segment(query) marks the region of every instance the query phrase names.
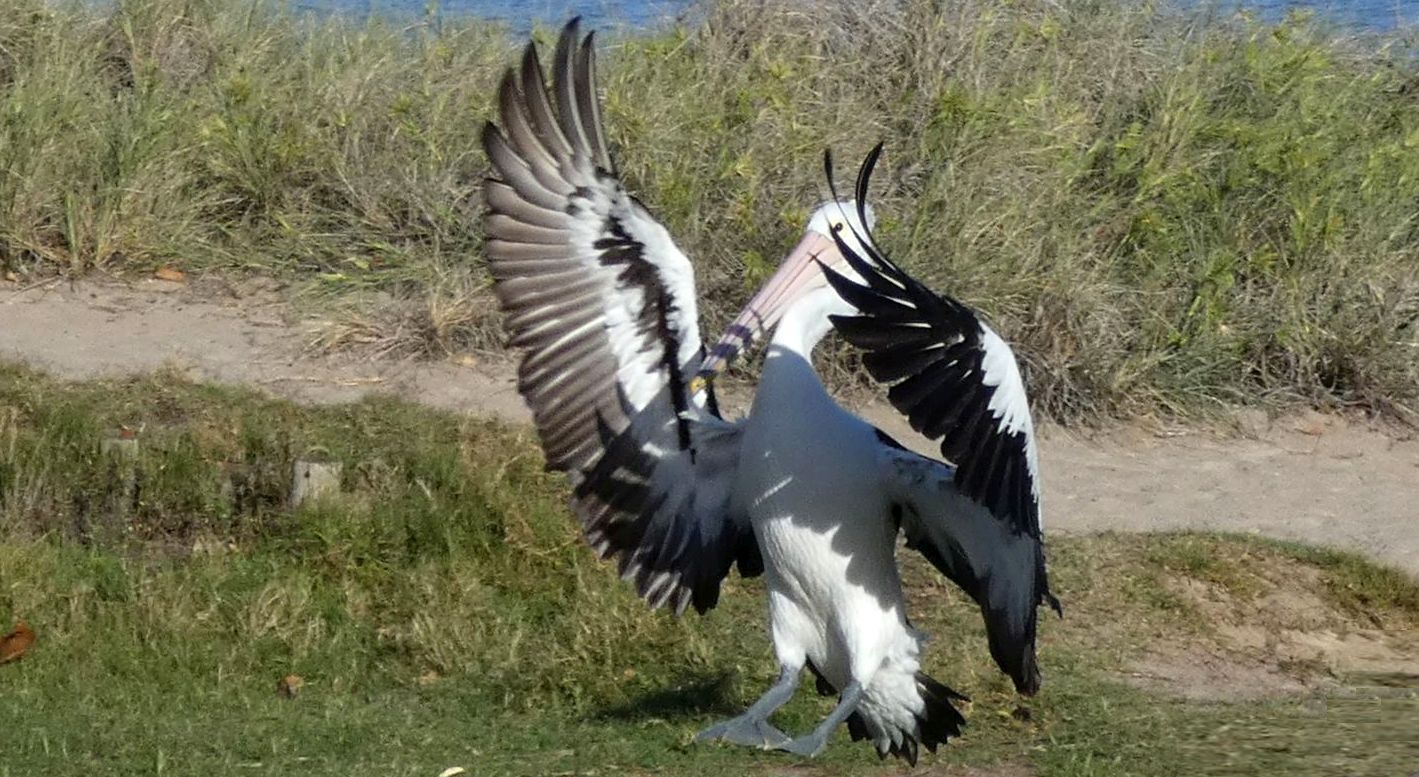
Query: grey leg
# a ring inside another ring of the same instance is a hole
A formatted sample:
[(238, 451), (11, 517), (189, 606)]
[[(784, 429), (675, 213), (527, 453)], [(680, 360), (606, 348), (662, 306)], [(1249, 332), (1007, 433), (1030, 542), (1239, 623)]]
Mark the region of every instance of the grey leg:
[(839, 703), (829, 715), (812, 733), (777, 746), (782, 750), (806, 757), (815, 757), (824, 750), (830, 737), (836, 728), (846, 720), (856, 709), (863, 695), (863, 687), (855, 680), (850, 682), (842, 692)]
[(784, 666), (778, 681), (767, 691), (744, 713), (734, 718), (720, 722), (698, 733), (695, 738), (698, 743), (720, 739), (736, 744), (767, 749), (781, 746), (789, 741), (789, 736), (767, 722), (768, 717), (790, 700), (797, 686), (801, 669)]

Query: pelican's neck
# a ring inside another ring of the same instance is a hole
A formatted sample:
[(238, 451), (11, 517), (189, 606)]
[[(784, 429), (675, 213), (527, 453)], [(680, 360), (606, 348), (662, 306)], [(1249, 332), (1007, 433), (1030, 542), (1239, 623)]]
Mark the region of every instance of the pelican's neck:
[[(776, 425), (818, 421), (824, 412), (830, 412), (836, 405), (823, 386), (812, 365), (811, 352), (833, 326), (828, 315), (853, 312), (831, 288), (824, 287), (802, 297), (789, 307), (775, 328), (766, 354), (764, 370), (750, 416), (771, 418)], [(796, 412), (778, 412), (785, 407), (793, 408)], [(774, 412), (759, 412), (770, 409)]]
[(811, 355), (814, 348), (832, 329), (829, 315), (853, 313), (854, 309), (842, 300), (832, 288), (825, 286), (809, 293), (792, 304), (786, 311), (774, 331), (771, 345), (801, 357), (804, 362), (811, 364)]

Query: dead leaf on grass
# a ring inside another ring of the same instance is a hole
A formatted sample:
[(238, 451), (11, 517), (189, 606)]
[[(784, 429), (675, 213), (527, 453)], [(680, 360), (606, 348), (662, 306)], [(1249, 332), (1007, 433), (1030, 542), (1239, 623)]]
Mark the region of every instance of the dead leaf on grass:
[(291, 699), (295, 698), (304, 684), (303, 678), (295, 674), (289, 674), (278, 681), (276, 688), (277, 694), (285, 698)]
[(36, 637), (35, 632), (22, 620), (17, 622), (14, 628), (0, 639), (0, 665), (19, 659), (25, 655), (35, 641)]

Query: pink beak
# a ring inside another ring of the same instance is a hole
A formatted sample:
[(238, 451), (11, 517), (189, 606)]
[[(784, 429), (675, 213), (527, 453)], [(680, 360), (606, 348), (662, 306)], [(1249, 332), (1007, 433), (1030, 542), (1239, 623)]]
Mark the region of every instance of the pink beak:
[(833, 239), (810, 230), (784, 261), (780, 268), (761, 288), (729, 326), (707, 356), (691, 385), (692, 391), (696, 391), (730, 364), (738, 354), (775, 326), (792, 303), (808, 292), (826, 284), (826, 279), (819, 267), (819, 260), (831, 267), (840, 263), (840, 253)]

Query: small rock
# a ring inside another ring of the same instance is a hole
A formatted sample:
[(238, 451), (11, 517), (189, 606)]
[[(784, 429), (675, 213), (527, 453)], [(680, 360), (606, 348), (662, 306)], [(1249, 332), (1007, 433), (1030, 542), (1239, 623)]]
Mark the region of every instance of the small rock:
[(1310, 436), (1321, 436), (1327, 432), (1331, 424), (1331, 418), (1313, 410), (1304, 414), (1297, 422), (1294, 428), (1297, 431)]
[(1240, 410), (1235, 414), (1234, 421), (1239, 432), (1244, 436), (1250, 438), (1259, 438), (1269, 431), (1271, 427), (1271, 420), (1268, 413), (1264, 409), (1256, 408), (1245, 408)]
[(298, 460), (294, 463), (293, 483), (289, 502), (293, 508), (299, 507), (309, 501), (333, 496), (339, 493), (341, 481), (342, 463), (337, 461), (327, 461), (319, 460), (319, 454), (308, 453), (306, 457)]

